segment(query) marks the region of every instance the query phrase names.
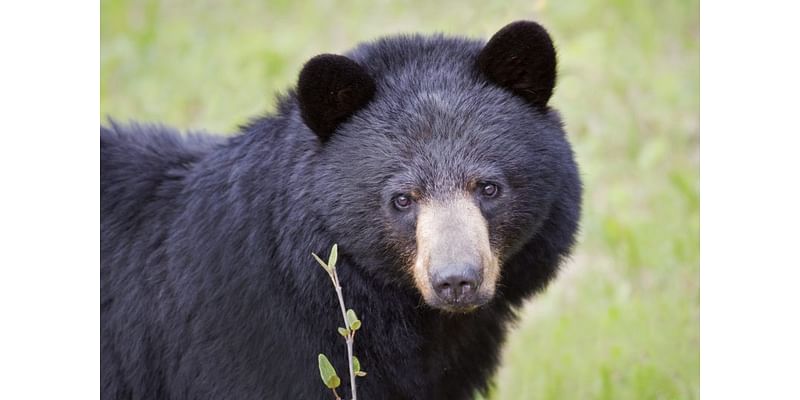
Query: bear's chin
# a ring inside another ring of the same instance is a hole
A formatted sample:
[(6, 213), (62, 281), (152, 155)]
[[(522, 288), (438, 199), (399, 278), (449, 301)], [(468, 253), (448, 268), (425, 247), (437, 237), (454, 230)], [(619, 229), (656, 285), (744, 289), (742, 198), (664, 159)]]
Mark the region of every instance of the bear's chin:
[(458, 306), (460, 307), (448, 306), (436, 307), (436, 309), (440, 311), (445, 313), (456, 314), (469, 314), (483, 306), (481, 305), (470, 305), (466, 306)]

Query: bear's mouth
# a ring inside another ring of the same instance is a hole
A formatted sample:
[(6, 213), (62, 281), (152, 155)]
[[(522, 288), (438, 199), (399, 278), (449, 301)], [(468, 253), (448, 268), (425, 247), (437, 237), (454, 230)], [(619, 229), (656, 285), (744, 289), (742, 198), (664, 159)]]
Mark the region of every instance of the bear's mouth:
[(497, 256), (491, 250), (487, 223), (480, 210), (467, 196), (447, 201), (433, 201), (421, 204), (417, 220), (416, 234), (417, 248), (413, 269), (414, 282), (426, 303), (432, 307), (451, 312), (469, 312), (489, 302), (494, 295), (496, 282), (499, 274), (499, 264)]

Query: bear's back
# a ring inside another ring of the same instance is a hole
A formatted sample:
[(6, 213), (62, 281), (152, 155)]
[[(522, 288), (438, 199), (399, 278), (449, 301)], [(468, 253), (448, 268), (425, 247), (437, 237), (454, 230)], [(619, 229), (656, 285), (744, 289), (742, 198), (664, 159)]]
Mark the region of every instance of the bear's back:
[(103, 223), (130, 224), (146, 216), (147, 209), (153, 209), (156, 202), (161, 206), (170, 201), (182, 190), (183, 180), (194, 164), (216, 147), (222, 143), (222, 138), (209, 135), (192, 134), (185, 136), (173, 129), (161, 126), (133, 124), (123, 126), (112, 122), (109, 127), (101, 127), (100, 138), (100, 161), (101, 215)]

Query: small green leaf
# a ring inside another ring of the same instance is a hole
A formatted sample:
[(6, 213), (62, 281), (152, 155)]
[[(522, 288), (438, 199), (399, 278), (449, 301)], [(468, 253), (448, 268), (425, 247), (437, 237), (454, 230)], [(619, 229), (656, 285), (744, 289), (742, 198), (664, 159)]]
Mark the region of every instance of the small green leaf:
[(311, 254), (320, 265), (329, 273), (331, 272), (331, 268), (329, 268), (327, 264), (319, 257), (314, 253), (312, 252)]
[(356, 371), (358, 372), (354, 372), (356, 376), (361, 377), (363, 377), (367, 375), (368, 374), (364, 371)]
[(346, 328), (339, 327), (338, 330), (339, 334), (346, 338), (350, 334), (350, 330), (349, 330)]
[(347, 323), (350, 329), (354, 331), (358, 330), (361, 326), (361, 322), (358, 318), (356, 314), (353, 309), (348, 309), (346, 313), (346, 317)]
[(361, 321), (359, 320), (355, 320), (357, 321), (352, 322), (350, 326), (353, 331), (357, 331), (360, 327), (361, 325)]
[(325, 383), (328, 388), (333, 389), (334, 389), (340, 386), (341, 382), (340, 378), (337, 376), (333, 376)]
[(334, 368), (331, 364), (327, 357), (323, 354), (318, 354), (318, 364), (321, 378), (323, 382), (328, 388), (333, 389), (340, 385), (341, 381), (336, 372)]
[(335, 269), (338, 256), (338, 245), (334, 244), (331, 249), (330, 255), (329, 256), (328, 265), (330, 269)]
[(357, 357), (353, 356), (352, 359), (354, 372), (359, 372), (361, 369), (359, 359), (358, 361)]

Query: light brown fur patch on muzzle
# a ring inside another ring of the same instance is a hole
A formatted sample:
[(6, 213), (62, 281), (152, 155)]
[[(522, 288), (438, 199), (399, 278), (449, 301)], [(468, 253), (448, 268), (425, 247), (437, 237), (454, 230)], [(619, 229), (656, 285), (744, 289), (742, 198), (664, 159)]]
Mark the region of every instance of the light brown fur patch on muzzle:
[(431, 276), (437, 272), (437, 268), (442, 268), (453, 265), (475, 265), (481, 270), (482, 282), (477, 289), (478, 297), (487, 300), (493, 297), (500, 270), (498, 258), (491, 249), (487, 222), (477, 205), (469, 197), (465, 196), (447, 201), (432, 201), (421, 204), (416, 226), (416, 239), (417, 249), (413, 267), (413, 277), (417, 287), (428, 304), (438, 304), (437, 295), (431, 283)]

